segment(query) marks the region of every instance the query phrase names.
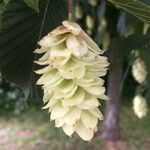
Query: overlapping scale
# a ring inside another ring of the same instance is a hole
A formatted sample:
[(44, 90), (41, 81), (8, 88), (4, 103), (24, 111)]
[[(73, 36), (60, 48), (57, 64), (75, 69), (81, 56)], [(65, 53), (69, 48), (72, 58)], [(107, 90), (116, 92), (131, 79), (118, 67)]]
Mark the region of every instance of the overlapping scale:
[(90, 141), (97, 130), (97, 126), (98, 120), (102, 120), (103, 116), (99, 109), (100, 103), (99, 99), (109, 99), (105, 94), (104, 80), (100, 78), (106, 74), (107, 68), (109, 64), (106, 57), (100, 56), (103, 52), (93, 40), (82, 30), (78, 24), (67, 21), (64, 21), (61, 26), (57, 28), (51, 32), (46, 36), (38, 43), (41, 47), (35, 50), (35, 53), (44, 54), (39, 60), (34, 62), (44, 67), (34, 72), (41, 75), (41, 76), (37, 82), (38, 85), (41, 85), (44, 91), (43, 101), (45, 105), (42, 109), (48, 109), (50, 113), (50, 119), (55, 121), (55, 126), (59, 128), (62, 127), (64, 132), (70, 137), (75, 131), (83, 140)]

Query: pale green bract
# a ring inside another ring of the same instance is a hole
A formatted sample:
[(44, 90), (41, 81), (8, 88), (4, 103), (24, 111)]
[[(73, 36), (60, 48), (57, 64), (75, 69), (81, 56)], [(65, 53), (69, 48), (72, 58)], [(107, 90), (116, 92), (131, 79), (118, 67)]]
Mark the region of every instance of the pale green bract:
[(145, 117), (148, 112), (148, 108), (146, 99), (141, 95), (136, 95), (134, 99), (133, 100), (133, 108), (134, 112), (137, 116), (137, 117), (141, 119), (141, 118)]
[(148, 73), (147, 70), (146, 66), (144, 62), (141, 58), (137, 58), (134, 62), (132, 66), (132, 73), (135, 80), (139, 83), (143, 83), (146, 79)]
[(103, 52), (89, 36), (81, 29), (79, 25), (68, 21), (64, 21), (61, 26), (57, 28), (51, 32), (46, 36), (38, 43), (41, 47), (34, 52), (43, 55), (36, 63), (43, 66), (42, 69), (35, 71), (37, 74), (41, 74), (40, 78), (37, 82), (38, 85), (42, 85), (44, 92), (43, 100), (45, 105), (43, 109), (49, 109), (50, 115), (50, 119), (55, 121), (55, 126), (59, 128), (62, 127), (65, 133), (70, 137), (75, 131), (84, 141), (90, 141), (97, 130), (98, 119), (101, 120), (103, 119), (103, 115), (98, 108), (100, 104), (98, 99), (102, 99), (107, 100), (108, 98), (105, 94), (104, 80), (98, 77), (106, 76), (107, 68), (109, 64), (106, 57), (100, 56)]

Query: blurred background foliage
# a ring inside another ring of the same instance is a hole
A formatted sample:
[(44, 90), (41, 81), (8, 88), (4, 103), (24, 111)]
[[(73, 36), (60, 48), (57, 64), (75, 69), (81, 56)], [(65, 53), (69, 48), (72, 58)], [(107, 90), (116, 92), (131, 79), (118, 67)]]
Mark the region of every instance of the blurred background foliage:
[(0, 73), (0, 107), (6, 110), (13, 110), (15, 114), (21, 113), (20, 112), (24, 109), (26, 105), (25, 106), (25, 102), (23, 94), (20, 89), (13, 84), (11, 82), (11, 84), (2, 77)]
[[(146, 103), (146, 109), (150, 107), (148, 105), (150, 102), (150, 0), (74, 0), (74, 20), (81, 25), (84, 30), (91, 36), (102, 49), (107, 50), (105, 55), (109, 56), (111, 52), (117, 54), (116, 62), (111, 64), (109, 71), (110, 72), (119, 66), (121, 67), (117, 70), (122, 70), (122, 78), (119, 82), (119, 90), (122, 94), (122, 103), (125, 107), (121, 113), (121, 126), (128, 135), (126, 136), (133, 136), (133, 139), (140, 138), (146, 140), (150, 137), (146, 134), (150, 131), (148, 127), (149, 125), (149, 115), (143, 120), (138, 120), (133, 115), (134, 107), (132, 101), (138, 95), (142, 96)], [(67, 0), (0, 0), (0, 81), (0, 109), (11, 110), (14, 114), (18, 114), (23, 111), (28, 111), (26, 115), (23, 116), (23, 123), (27, 120), (31, 123), (28, 116), (31, 115), (31, 119), (35, 119), (38, 114), (39, 116), (37, 123), (49, 121), (44, 117), (46, 113), (39, 115), (39, 111), (34, 107), (29, 111), (27, 108), (34, 104), (38, 109), (42, 106), (41, 95), (41, 89), (34, 84), (37, 78), (33, 71), (38, 67), (33, 62), (37, 57), (33, 52), (37, 45), (37, 41), (40, 39), (57, 26), (61, 24), (61, 21), (67, 19)], [(59, 133), (55, 130), (51, 130), (52, 135), (46, 135), (52, 138), (61, 139), (65, 135), (62, 135), (58, 138)], [(42, 133), (39, 137), (47, 133), (49, 123), (38, 128)], [(143, 143), (141, 141), (141, 145), (130, 138), (127, 142), (137, 145), (135, 149), (140, 147)], [(79, 140), (75, 138), (76, 142), (69, 140), (72, 144), (77, 142), (81, 146), (83, 144), (83, 149), (87, 148), (85, 143), (79, 142)], [(109, 74), (105, 77), (107, 89), (108, 87), (108, 82)], [(137, 127), (136, 133), (132, 135), (132, 131), (136, 128)], [(117, 62), (118, 58), (121, 59), (121, 65)], [(144, 149), (141, 150), (149, 150), (149, 145)], [(93, 145), (88, 147), (89, 149), (94, 147)], [(129, 107), (133, 109), (128, 112)], [(28, 96), (30, 101), (26, 101)], [(141, 105), (144, 110), (145, 106)], [(49, 139), (51, 138), (47, 137), (45, 138)]]
[[(117, 37), (119, 39), (118, 43), (118, 50), (116, 50), (123, 59), (123, 79), (120, 87), (126, 97), (133, 97), (135, 92), (143, 94), (147, 97), (149, 97), (150, 69), (150, 50), (149, 52), (150, 44), (150, 30), (149, 26), (150, 20), (149, 16), (150, 12), (149, 1), (145, 0), (137, 1), (110, 0), (110, 2), (103, 0), (78, 0), (74, 2), (74, 18), (99, 45), (103, 49), (107, 50), (107, 55), (111, 51), (112, 39)], [(1, 0), (0, 7), (1, 24), (0, 35), (0, 65), (3, 76), (6, 79), (20, 86), (27, 97), (31, 93), (31, 100), (34, 96), (37, 100), (40, 92), (34, 84), (37, 77), (35, 75), (33, 71), (36, 67), (33, 61), (36, 57), (33, 53), (37, 41), (60, 23), (67, 18), (67, 0), (56, 1), (52, 0), (51, 1), (43, 0), (45, 1), (35, 0), (24, 0), (19, 1), (15, 0)], [(14, 85), (7, 82), (0, 76), (1, 80), (0, 84), (1, 90), (1, 105), (6, 105), (5, 108), (9, 105), (25, 105), (25, 99), (19, 89)], [(133, 62), (140, 57), (146, 66), (146, 71), (148, 74), (143, 82), (139, 83), (134, 81), (131, 73)], [(41, 26), (41, 21), (44, 21), (42, 27)], [(15, 42), (12, 40), (15, 39)]]

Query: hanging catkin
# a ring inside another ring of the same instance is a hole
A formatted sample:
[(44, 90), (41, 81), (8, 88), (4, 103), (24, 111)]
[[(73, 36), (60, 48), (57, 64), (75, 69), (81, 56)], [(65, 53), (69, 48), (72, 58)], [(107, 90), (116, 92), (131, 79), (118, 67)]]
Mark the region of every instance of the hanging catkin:
[(70, 137), (75, 131), (83, 140), (90, 141), (97, 130), (98, 119), (101, 120), (103, 119), (103, 115), (98, 108), (100, 104), (99, 99), (108, 99), (105, 93), (104, 80), (99, 77), (106, 75), (107, 69), (109, 64), (106, 57), (98, 55), (104, 53), (89, 36), (82, 30), (78, 24), (67, 21), (63, 21), (62, 25), (51, 32), (46, 36), (38, 43), (41, 47), (35, 50), (35, 53), (44, 54), (36, 63), (43, 66), (42, 69), (35, 71), (37, 74), (41, 74), (40, 78), (37, 82), (38, 85), (42, 85), (44, 92), (43, 100), (45, 104), (44, 109), (48, 109), (50, 113), (50, 117), (51, 121), (55, 120), (55, 127), (62, 127), (65, 133)]
[(133, 100), (133, 108), (134, 112), (137, 116), (137, 117), (141, 118), (145, 117), (148, 111), (148, 108), (146, 100), (143, 96), (139, 95), (136, 95)]
[(132, 72), (133, 76), (138, 83), (141, 83), (145, 81), (148, 73), (147, 72), (146, 66), (144, 62), (141, 58), (137, 58), (134, 62), (132, 66)]

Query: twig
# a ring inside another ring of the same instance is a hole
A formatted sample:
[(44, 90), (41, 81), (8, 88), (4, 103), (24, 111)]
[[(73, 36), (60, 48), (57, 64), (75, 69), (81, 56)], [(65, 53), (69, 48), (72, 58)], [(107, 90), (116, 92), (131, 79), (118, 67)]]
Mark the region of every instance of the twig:
[(73, 20), (73, 0), (68, 0), (68, 20), (71, 21)]

